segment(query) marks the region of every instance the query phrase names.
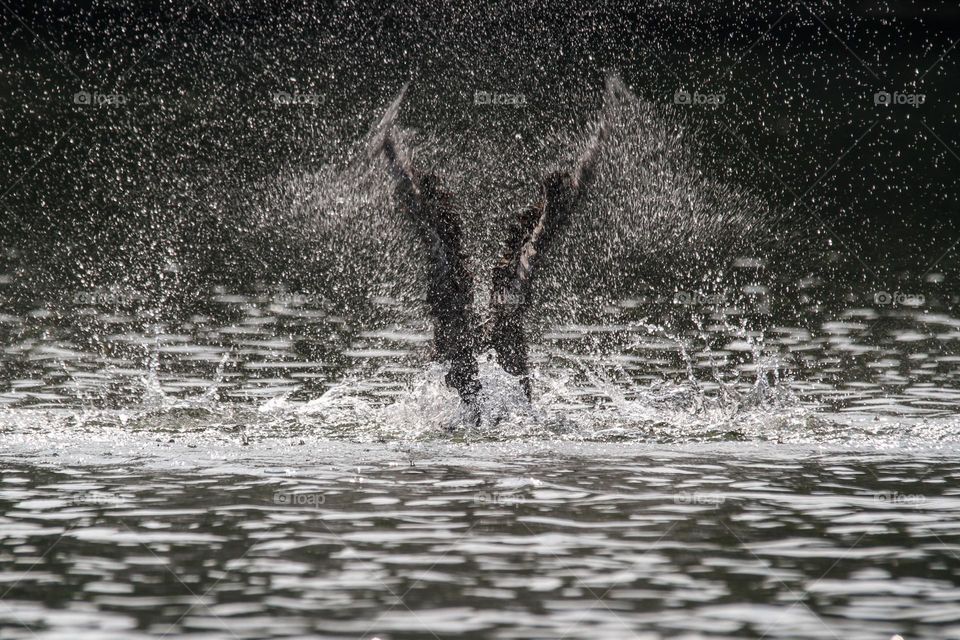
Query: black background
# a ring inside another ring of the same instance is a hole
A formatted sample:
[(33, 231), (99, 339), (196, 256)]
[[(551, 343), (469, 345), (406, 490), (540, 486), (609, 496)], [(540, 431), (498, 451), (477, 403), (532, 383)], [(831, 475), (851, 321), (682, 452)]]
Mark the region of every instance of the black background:
[[(159, 3), (73, 2), (42, 4), (3, 1), (0, 11), (4, 47), (0, 61), (0, 239), (8, 269), (45, 273), (30, 286), (58, 286), (118, 263), (116, 256), (134, 246), (158, 251), (167, 243), (186, 244), (205, 257), (197, 263), (220, 279), (251, 276), (237, 262), (270, 261), (242, 251), (242, 210), (259, 180), (286, 166), (317, 166), (364, 136), (373, 118), (406, 79), (413, 77), (407, 119), (419, 127), (472, 132), (486, 145), (521, 131), (532, 149), (540, 132), (577, 126), (594, 112), (605, 75), (616, 70), (639, 97), (670, 105), (677, 90), (723, 93), (727, 100), (719, 108), (680, 107), (711, 151), (703, 166), (752, 187), (829, 243), (846, 278), (884, 288), (892, 280), (921, 283), (933, 271), (953, 283), (960, 260), (958, 88), (960, 8), (949, 2), (660, 2), (575, 5), (563, 2), (297, 3), (188, 1)], [(466, 106), (476, 90), (525, 94), (524, 109), (479, 112)], [(271, 92), (293, 90), (325, 96), (321, 104), (294, 112), (277, 110), (267, 98)], [(74, 104), (71, 96), (81, 90), (126, 95), (127, 104), (100, 108)], [(923, 105), (876, 106), (873, 97), (877, 91), (924, 93)]]

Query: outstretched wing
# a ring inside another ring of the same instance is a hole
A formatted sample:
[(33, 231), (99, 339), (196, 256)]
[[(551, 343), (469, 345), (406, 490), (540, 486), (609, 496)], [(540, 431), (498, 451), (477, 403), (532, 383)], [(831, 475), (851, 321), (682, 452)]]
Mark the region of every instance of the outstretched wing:
[(391, 176), (397, 181), (406, 181), (415, 191), (419, 190), (418, 180), (413, 168), (411, 153), (402, 145), (396, 125), (396, 119), (401, 105), (409, 85), (409, 80), (400, 90), (393, 102), (389, 105), (379, 123), (374, 129), (368, 149), (368, 155), (372, 160), (382, 156), (386, 159)]
[(571, 173), (571, 182), (578, 195), (582, 195), (592, 180), (596, 166), (600, 157), (602, 147), (608, 136), (614, 111), (619, 104), (630, 99), (631, 95), (628, 89), (616, 75), (610, 75), (606, 80), (603, 106), (599, 117), (593, 127), (593, 132), (578, 159)]
[(508, 372), (519, 377), (526, 393), (530, 395), (524, 316), (528, 307), (533, 279), (548, 249), (583, 200), (593, 179), (604, 143), (607, 139), (616, 106), (631, 94), (616, 76), (609, 76), (607, 81), (603, 108), (590, 137), (571, 170), (552, 173), (542, 180), (540, 200), (520, 213), (509, 231), (500, 260), (493, 271), (488, 341), (497, 354), (501, 366)]
[(480, 389), (476, 356), (477, 343), (473, 283), (462, 246), (462, 234), (452, 195), (443, 189), (440, 178), (432, 173), (423, 174), (413, 166), (412, 154), (402, 143), (396, 124), (396, 118), (407, 88), (405, 84), (374, 131), (368, 153), (373, 160), (384, 157), (389, 173), (395, 182), (394, 196), (399, 207), (415, 227), (427, 253), (428, 265), (427, 301), (434, 326), (434, 347), (436, 360), (449, 363), (450, 368), (446, 380), (458, 393), (474, 414), (470, 419), (476, 421), (474, 402)]

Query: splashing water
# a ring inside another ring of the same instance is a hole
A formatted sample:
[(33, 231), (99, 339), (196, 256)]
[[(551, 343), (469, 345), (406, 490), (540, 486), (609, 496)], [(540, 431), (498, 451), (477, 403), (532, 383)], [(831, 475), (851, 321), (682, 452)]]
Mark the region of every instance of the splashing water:
[[(599, 8), (537, 3), (126, 3), (2, 3), (4, 104), (0, 115), (0, 404), (0, 637), (20, 638), (496, 638), (930, 639), (960, 637), (956, 577), (960, 427), (957, 215), (956, 14), (942, 3), (657, 2)], [(431, 356), (424, 255), (394, 199), (390, 179), (368, 153), (384, 110), (404, 82), (408, 87), (393, 113), (402, 145), (454, 195), (481, 309), (489, 306), (491, 273), (508, 221), (540, 197), (543, 176), (597, 154), (592, 190), (543, 265), (529, 301), (533, 401), (486, 353), (480, 356), (481, 395), (476, 426)]]
[[(694, 134), (669, 110), (637, 98), (616, 82), (605, 112), (606, 138), (600, 153), (597, 183), (537, 285), (531, 315), (541, 333), (598, 321), (602, 330), (574, 331), (582, 341), (571, 352), (553, 339), (538, 350), (535, 401), (528, 405), (515, 380), (498, 368), (489, 354), (482, 358), (481, 421), (476, 429), (462, 429), (464, 408), (443, 382), (444, 368), (436, 364), (346, 367), (312, 398), (293, 388), (270, 393), (254, 408), (221, 398), (230, 367), (259, 365), (263, 354), (243, 358), (241, 343), (223, 352), (207, 387), (196, 395), (167, 394), (160, 373), (161, 341), (154, 337), (136, 404), (118, 411), (85, 410), (80, 424), (169, 425), (190, 414), (197, 429), (242, 432), (244, 441), (277, 434), (374, 441), (558, 439), (580, 441), (820, 440), (860, 434), (821, 413), (822, 404), (797, 393), (783, 347), (764, 350), (764, 329), (775, 310), (764, 304), (774, 290), (789, 291), (793, 271), (767, 268), (768, 264), (812, 249), (751, 192), (706, 176)], [(280, 319), (304, 320), (301, 332), (322, 324), (343, 332), (347, 341), (396, 331), (422, 334), (423, 260), (395, 209), (381, 168), (370, 164), (363, 142), (314, 172), (288, 170), (260, 186), (264, 197), (247, 214), (256, 243), (276, 244), (275, 278), (281, 291), (307, 283), (307, 292), (292, 305), (272, 300), (266, 315), (243, 295), (235, 298), (257, 325), (262, 318), (273, 335), (256, 335), (257, 340), (281, 337)], [(506, 178), (517, 165), (477, 145), (409, 131), (402, 133), (422, 166), (439, 170), (457, 196), (465, 220), (481, 300), (505, 220), (532, 198), (528, 186), (553, 168), (569, 166), (574, 156), (599, 152), (590, 125), (580, 135), (554, 134), (528, 156), (528, 184)], [(644, 382), (620, 365), (650, 345), (650, 335), (662, 338), (681, 367)], [(730, 359), (730, 342), (712, 346), (722, 337), (742, 342), (749, 359)], [(185, 331), (199, 326), (223, 336), (204, 316), (194, 316)], [(604, 328), (611, 308), (621, 322)], [(365, 353), (365, 349), (341, 348), (341, 354)], [(941, 438), (954, 438), (954, 429), (948, 427)]]

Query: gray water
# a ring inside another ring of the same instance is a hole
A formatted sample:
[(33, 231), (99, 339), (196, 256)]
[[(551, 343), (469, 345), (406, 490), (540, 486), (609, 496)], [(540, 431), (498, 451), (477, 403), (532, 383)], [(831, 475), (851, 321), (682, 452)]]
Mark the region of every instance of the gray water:
[(4, 464), (2, 491), (3, 637), (397, 638), (889, 638), (894, 632), (910, 638), (960, 637), (958, 467), (950, 450), (852, 452), (828, 447), (743, 444), (687, 446), (532, 444), (375, 446), (287, 439), (247, 446), (185, 437), (186, 445), (158, 440), (132, 454), (117, 436), (112, 451), (64, 451), (62, 462)]
[[(527, 406), (496, 367), (485, 365), (485, 421), (477, 430), (446, 432), (457, 419), (457, 400), (424, 352), (430, 336), (417, 318), (360, 334), (340, 348), (339, 367), (304, 359), (294, 346), (346, 327), (331, 309), (289, 296), (223, 296), (219, 303), (231, 311), (169, 331), (134, 331), (128, 319), (88, 304), (91, 321), (111, 327), (95, 350), (85, 350), (80, 337), (43, 312), (3, 319), (21, 336), (4, 347), (7, 366), (16, 370), (0, 410), (0, 567), (0, 638), (19, 638), (661, 638), (947, 638), (960, 637), (960, 469), (955, 462), (960, 431), (949, 384), (956, 322), (944, 316), (860, 308), (812, 333), (783, 327), (756, 338), (716, 326), (677, 342), (623, 319), (638, 303), (624, 302), (620, 324), (553, 326), (537, 350), (533, 405)], [(800, 351), (837, 376), (832, 384), (784, 376), (791, 350)], [(612, 356), (596, 356), (596, 336), (627, 333), (629, 347)], [(869, 320), (885, 328), (876, 339)]]
[[(960, 366), (956, 72), (957, 15), (945, 2), (910, 3), (659, 2), (577, 14), (561, 3), (541, 2), (520, 13), (515, 3), (313, 3), (207, 2), (149, 6), (80, 1), (67, 4), (1, 2), (0, 217), (0, 639), (102, 638), (573, 639), (679, 638), (960, 639)], [(372, 126), (406, 81), (411, 81), (397, 120), (419, 166), (438, 172), (459, 203), (481, 304), (506, 220), (535, 199), (540, 178), (577, 155), (599, 112), (611, 117), (596, 184), (547, 262), (531, 301), (533, 399), (483, 354), (480, 425), (464, 429), (458, 397), (443, 385), (443, 367), (431, 361), (422, 251), (394, 206), (383, 167), (365, 158)], [(627, 88), (604, 108), (603, 82), (615, 69)], [(677, 102), (680, 93), (723, 98), (707, 105)], [(508, 105), (477, 102), (478, 92), (509, 97)], [(914, 104), (877, 102), (900, 92)]]

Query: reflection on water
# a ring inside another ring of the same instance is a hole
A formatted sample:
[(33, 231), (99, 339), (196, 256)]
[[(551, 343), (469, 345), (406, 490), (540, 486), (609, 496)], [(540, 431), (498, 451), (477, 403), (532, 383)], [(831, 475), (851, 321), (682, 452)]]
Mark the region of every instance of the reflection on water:
[(548, 326), (536, 350), (535, 402), (526, 406), (514, 381), (490, 363), (484, 365), (483, 423), (475, 431), (445, 431), (458, 421), (458, 401), (427, 356), (429, 333), (415, 309), (389, 297), (376, 301), (383, 314), (356, 327), (327, 304), (304, 296), (219, 293), (209, 314), (160, 326), (97, 300), (47, 312), (29, 309), (2, 315), (4, 387), (0, 409), (0, 622), (3, 638), (115, 637), (282, 638), (860, 638), (864, 639), (960, 637), (960, 503), (955, 455), (960, 429), (955, 407), (957, 320), (943, 314), (856, 305), (802, 327), (780, 326), (747, 332), (730, 313), (710, 313), (682, 333), (666, 331), (648, 319), (658, 311), (636, 298), (603, 310), (594, 321)]
[(650, 319), (661, 311), (644, 299), (628, 299), (582, 323), (547, 326), (535, 352), (535, 402), (525, 404), (514, 381), (490, 363), (484, 365), (483, 423), (476, 430), (446, 432), (458, 419), (458, 397), (442, 385), (443, 371), (428, 362), (429, 329), (413, 305), (386, 297), (374, 301), (381, 313), (357, 327), (323, 300), (287, 294), (219, 294), (212, 298), (209, 313), (159, 325), (124, 311), (123, 302), (95, 300), (5, 312), (2, 317), (4, 386), (0, 399), (0, 626), (3, 638), (113, 637), (292, 638), (852, 638), (940, 638), (960, 636), (960, 511), (954, 455), (960, 431), (955, 408), (958, 320), (935, 312), (855, 306), (806, 324), (747, 331), (730, 309), (708, 311), (684, 331), (667, 331)]
[[(277, 11), (242, 1), (143, 8), (79, 2), (76, 7), (5, 2), (3, 152), (0, 223), (0, 639), (105, 638), (851, 638), (960, 638), (958, 443), (957, 227), (955, 42), (949, 11), (931, 5), (915, 12), (903, 3), (729, 3), (696, 8), (677, 1), (584, 12), (537, 4), (525, 20), (513, 4), (287, 3)], [(637, 95), (614, 109), (594, 188), (547, 262), (532, 301), (534, 401), (526, 404), (514, 380), (485, 360), (479, 427), (459, 430), (460, 406), (429, 357), (430, 330), (422, 310), (423, 263), (381, 168), (364, 161), (368, 127), (404, 80), (414, 76), (400, 121), (420, 168), (438, 171), (462, 209), (472, 270), (483, 289), (508, 219), (532, 201), (543, 175), (571, 164), (600, 105), (603, 69), (618, 69)], [(907, 88), (923, 92), (923, 104), (890, 103)]]
[(170, 468), (146, 471), (128, 463), (47, 470), (7, 463), (0, 486), (0, 582), (5, 592), (0, 612), (5, 638), (102, 637), (309, 638), (577, 638), (748, 637), (886, 639), (896, 632), (910, 638), (945, 638), (960, 635), (960, 499), (957, 494), (960, 466), (939, 455), (850, 454), (726, 445), (665, 451), (606, 445), (578, 445), (576, 450), (499, 445), (398, 450), (346, 445), (319, 447), (291, 468), (283, 455), (233, 474), (215, 464), (196, 474)]
[[(220, 292), (209, 295), (205, 312), (161, 323), (137, 312), (136, 300), (104, 299), (102, 293), (65, 294), (66, 303), (7, 307), (0, 319), (3, 378), (0, 400), (0, 623), (3, 638), (115, 637), (282, 638), (860, 638), (864, 639), (960, 637), (960, 504), (955, 454), (960, 435), (956, 389), (958, 320), (934, 309), (857, 303), (837, 310), (807, 309), (802, 323), (745, 323), (743, 312), (721, 300), (629, 298), (573, 321), (546, 325), (534, 351), (534, 403), (525, 404), (516, 382), (488, 361), (483, 364), (482, 423), (469, 431), (445, 429), (459, 422), (459, 402), (429, 358), (429, 328), (413, 302), (379, 296), (363, 321), (310, 294)], [(663, 322), (679, 303), (692, 321), (685, 326)]]
[[(676, 297), (659, 306), (642, 297), (602, 308), (586, 323), (545, 326), (535, 351), (535, 413), (511, 395), (515, 385), (491, 364), (484, 367), (489, 392), (488, 421), (503, 435), (508, 418), (520, 416), (552, 435), (570, 432), (592, 440), (600, 430), (619, 437), (669, 435), (666, 426), (684, 426), (687, 439), (704, 424), (721, 436), (783, 439), (776, 422), (801, 417), (807, 429), (831, 425), (853, 435), (861, 425), (874, 421), (867, 433), (904, 433), (902, 425), (950, 424), (956, 414), (960, 319), (926, 309), (861, 305), (833, 312), (810, 311), (801, 327), (775, 323), (760, 329), (746, 329), (738, 309), (713, 304), (696, 310), (701, 320), (681, 331), (666, 330), (652, 319), (678, 301)], [(3, 342), (0, 407), (18, 410), (74, 410), (87, 417), (121, 414), (125, 420), (173, 408), (249, 413), (261, 422), (272, 416), (335, 427), (332, 437), (356, 435), (348, 429), (364, 422), (425, 421), (432, 432), (446, 418), (456, 421), (456, 400), (440, 384), (441, 373), (429, 367), (429, 328), (415, 304), (380, 296), (374, 302), (377, 314), (357, 324), (324, 300), (305, 294), (220, 294), (212, 297), (209, 313), (166, 324), (145, 323), (136, 313), (97, 298), (95, 304), (64, 303), (0, 316)], [(755, 430), (736, 422), (757, 411), (764, 424)], [(942, 440), (957, 433), (928, 431), (927, 436)]]

